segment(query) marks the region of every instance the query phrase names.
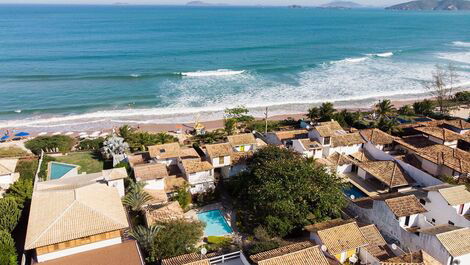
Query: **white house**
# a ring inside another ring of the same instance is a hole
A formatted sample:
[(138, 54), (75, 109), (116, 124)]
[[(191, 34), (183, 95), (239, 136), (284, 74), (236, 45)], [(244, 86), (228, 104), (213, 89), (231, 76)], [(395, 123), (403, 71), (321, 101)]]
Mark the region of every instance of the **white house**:
[(166, 188), (166, 182), (169, 177), (167, 166), (165, 164), (157, 163), (149, 163), (137, 165), (133, 168), (136, 181), (143, 182), (146, 184), (144, 188), (145, 191), (152, 196), (153, 199), (148, 203), (152, 205), (167, 203), (168, 199)]
[(447, 224), (420, 229), (418, 232), (419, 236), (415, 236), (413, 242), (414, 248), (422, 249), (424, 250), (444, 265), (455, 265), (457, 264), (462, 265), (470, 264), (470, 228), (466, 227), (466, 228), (459, 227)]
[(325, 145), (330, 145), (331, 140), (331, 136), (345, 134), (347, 133), (339, 124), (337, 121), (331, 120), (333, 121), (325, 122), (321, 122), (316, 125), (309, 131), (308, 135), (310, 139), (314, 139), (318, 141), (320, 144)]
[(172, 165), (177, 165), (179, 157), (180, 157), (181, 153), (181, 149), (179, 143), (175, 142), (176, 143), (172, 143), (157, 145), (149, 146), (148, 149), (150, 157), (156, 162), (166, 164), (167, 166)]
[(291, 146), (292, 141), (296, 139), (303, 139), (308, 138), (308, 131), (304, 129), (300, 130), (280, 131), (275, 132), (271, 132), (267, 133), (265, 137), (268, 144), (277, 145), (283, 145), (287, 147)]
[(470, 227), (470, 193), (464, 185), (458, 185), (442, 184), (424, 188), (427, 193), (428, 200), (426, 200), (424, 206), (428, 211), (425, 215), (428, 221), (435, 225), (448, 224), (464, 227)]
[(393, 160), (386, 160), (382, 161), (378, 160), (371, 160), (367, 161), (356, 163), (357, 169), (357, 175), (364, 180), (373, 183), (381, 190), (399, 190), (410, 187), (415, 182), (414, 180), (398, 162)]
[(210, 163), (206, 161), (188, 160), (181, 160), (178, 165), (185, 178), (190, 186), (190, 192), (193, 194), (206, 192), (215, 188), (214, 168)]
[(309, 158), (313, 158), (317, 159), (322, 158), (322, 146), (316, 141), (307, 138), (305, 139), (298, 139), (292, 140), (290, 147), (293, 150), (303, 155), (304, 157)]
[(394, 140), (397, 138), (393, 136), (378, 129), (374, 128), (372, 129), (364, 129), (359, 131), (360, 135), (362, 136), (364, 140), (371, 143), (378, 149), (382, 151), (387, 152), (393, 150)]
[[(329, 257), (327, 258), (325, 253), (321, 250), (320, 246), (316, 245), (309, 241), (303, 241), (294, 243), (270, 250), (258, 253), (250, 256), (250, 258), (255, 264), (260, 265), (296, 264), (309, 265), (333, 265), (336, 263), (335, 260)], [(245, 263), (235, 263), (238, 264), (247, 264)]]
[(212, 165), (224, 178), (230, 177), (231, 165), (232, 165), (231, 160), (231, 155), (233, 152), (231, 145), (228, 143), (222, 143), (220, 144), (211, 144), (205, 145), (205, 151), (207, 159)]
[(395, 256), (394, 250), (388, 245), (383, 237), (377, 228), (374, 224), (370, 224), (359, 227), (361, 232), (366, 239), (368, 243), (365, 247), (360, 247), (359, 252), (359, 258), (362, 264), (373, 265), (380, 265), (380, 262), (386, 260)]
[(113, 187), (117, 189), (120, 196), (122, 197), (125, 195), (124, 178), (125, 180), (128, 176), (126, 169), (126, 168), (122, 167), (120, 168), (115, 168), (104, 170), (103, 169), (101, 173), (102, 175), (104, 180), (108, 186)]
[(461, 135), (468, 134), (466, 133), (470, 132), (470, 123), (466, 121), (461, 119), (456, 119), (458, 120), (448, 120), (444, 121), (443, 126), (444, 127), (457, 133)]
[(247, 134), (240, 134), (227, 136), (229, 144), (231, 145), (235, 152), (241, 152), (254, 151), (256, 150), (257, 142), (253, 134), (249, 133), (245, 133)]
[(2, 196), (4, 191), (6, 191), (10, 186), (12, 184), (17, 181), (19, 177), (19, 173), (15, 172), (18, 159), (0, 159), (0, 199)]
[(445, 128), (435, 127), (417, 127), (413, 129), (420, 133), (431, 141), (436, 143), (439, 144), (445, 145), (453, 148), (457, 148), (458, 140), (462, 138), (463, 137), (459, 134), (453, 131), (449, 130)]

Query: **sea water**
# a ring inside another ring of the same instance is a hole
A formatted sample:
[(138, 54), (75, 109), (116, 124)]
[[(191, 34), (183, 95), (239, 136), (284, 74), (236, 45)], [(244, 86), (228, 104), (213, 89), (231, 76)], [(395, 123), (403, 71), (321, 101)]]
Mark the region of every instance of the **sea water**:
[(337, 10), (308, 8), (292, 9), (281, 7), (207, 7), (147, 6), (0, 5), (0, 127), (58, 128), (93, 127), (122, 123), (181, 122), (194, 120), (195, 113), (201, 113), (201, 119), (220, 119), (224, 108), (243, 104), (261, 113), (261, 107), (270, 106), (271, 113), (277, 114), (303, 111), (311, 104), (328, 100), (337, 102), (352, 100), (350, 104), (363, 107), (373, 102), (363, 100), (374, 97), (392, 97), (406, 99), (427, 91), (421, 83), (430, 78), (435, 65), (453, 63), (457, 69), (460, 83), (470, 83), (470, 12), (431, 12), (395, 11), (375, 9)]

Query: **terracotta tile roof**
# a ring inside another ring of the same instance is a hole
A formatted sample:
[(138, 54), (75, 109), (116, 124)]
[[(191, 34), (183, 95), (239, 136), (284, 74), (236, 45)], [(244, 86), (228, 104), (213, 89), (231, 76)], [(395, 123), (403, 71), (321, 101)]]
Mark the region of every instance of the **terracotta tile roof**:
[(455, 141), (461, 139), (462, 137), (461, 135), (450, 130), (444, 128), (436, 127), (418, 127), (413, 129), (415, 129), (415, 130), (442, 140), (447, 142), (450, 141)]
[(120, 168), (114, 168), (106, 170), (102, 170), (102, 174), (105, 179), (109, 181), (111, 180), (115, 180), (127, 178), (128, 176), (126, 169), (127, 168), (122, 167)]
[(143, 164), (135, 166), (134, 169), (134, 174), (137, 181), (144, 181), (158, 179), (164, 178), (168, 176), (169, 176), (167, 168), (165, 164), (157, 163), (146, 163), (148, 164)]
[(107, 265), (111, 264), (116, 265), (144, 265), (142, 258), (135, 240), (129, 240), (122, 243), (100, 248), (91, 250), (84, 252), (63, 257), (40, 263), (42, 265), (81, 265), (85, 264), (96, 265)]
[(373, 144), (376, 145), (381, 145), (392, 144), (396, 137), (393, 136), (378, 129), (374, 128), (372, 129), (368, 129), (360, 130), (359, 132), (364, 139), (364, 140), (369, 141)]
[(380, 265), (443, 265), (431, 256), (421, 249), (420, 251), (409, 254), (406, 254), (399, 256), (387, 259), (387, 260), (380, 262)]
[(0, 175), (5, 175), (10, 174), (15, 172), (16, 167), (18, 160), (19, 159), (0, 159)]
[(144, 188), (144, 191), (148, 193), (152, 198), (149, 202), (146, 203), (149, 205), (154, 205), (166, 203), (168, 202), (168, 197), (165, 190), (161, 190), (149, 189)]
[(331, 227), (317, 230), (316, 232), (322, 242), (327, 248), (328, 252), (334, 255), (338, 254), (342, 252), (360, 247), (366, 246), (368, 243), (366, 239), (362, 234), (357, 225), (356, 222), (352, 221), (353, 222), (349, 222)]
[(438, 234), (436, 236), (448, 252), (454, 257), (462, 256), (465, 255), (470, 254), (470, 228), (466, 227), (466, 228), (457, 229), (455, 230)]
[(180, 156), (180, 153), (181, 149), (179, 143), (175, 142), (176, 143), (170, 143), (166, 144), (149, 146), (148, 149), (150, 156), (158, 159), (175, 158)]
[(162, 265), (210, 265), (208, 257), (214, 256), (210, 254), (203, 256), (200, 255), (202, 254), (193, 253), (189, 253), (191, 254), (187, 254), (162, 260)]
[(152, 225), (156, 223), (165, 222), (173, 220), (180, 219), (184, 218), (184, 212), (180, 205), (178, 201), (174, 201), (165, 205), (156, 207), (151, 206), (146, 208), (145, 212), (145, 216), (148, 225)]
[(470, 123), (464, 120), (459, 119), (457, 120), (447, 120), (443, 123), (445, 124), (459, 129), (462, 130), (470, 129)]
[(382, 235), (380, 233), (377, 228), (373, 223), (369, 225), (363, 226), (359, 228), (362, 233), (368, 242), (368, 245), (365, 247), (369, 253), (380, 260), (383, 260), (389, 258), (393, 255)]
[(186, 160), (182, 160), (182, 165), (186, 172), (186, 174), (196, 173), (197, 172), (207, 171), (213, 169), (213, 167), (209, 162), (205, 161)]
[(354, 220), (352, 219), (346, 219), (336, 218), (338, 219), (334, 219), (309, 225), (308, 225), (303, 228), (307, 231), (312, 232), (317, 232), (317, 231), (331, 228), (342, 225), (347, 224), (354, 222)]
[(176, 191), (180, 188), (181, 188), (188, 184), (187, 183), (185, 179), (182, 177), (178, 177), (174, 175), (173, 175), (165, 178), (165, 192), (172, 192)]
[(337, 165), (341, 166), (344, 165), (351, 164), (353, 163), (351, 159), (346, 156), (341, 154), (337, 152), (334, 153), (330, 155), (326, 158), (331, 164), (336, 166)]
[(456, 186), (439, 189), (438, 191), (442, 196), (449, 204), (450, 205), (454, 206), (467, 203), (470, 202), (470, 192), (466, 190), (466, 186), (464, 185), (460, 185)]
[(180, 150), (180, 155), (179, 155), (181, 159), (194, 159), (199, 160), (201, 159), (200, 156), (197, 151), (193, 148), (184, 148)]
[(230, 156), (232, 152), (232, 148), (230, 144), (228, 143), (222, 143), (220, 144), (211, 144), (205, 145), (205, 148), (209, 157), (212, 158), (214, 158), (222, 156)]
[(317, 141), (306, 138), (307, 139), (301, 139), (299, 140), (302, 144), (306, 150), (310, 150), (315, 149), (315, 150), (322, 149), (322, 147)]
[(370, 174), (380, 181), (385, 185), (392, 188), (395, 187), (405, 186), (415, 182), (396, 161), (366, 161), (358, 164), (358, 166), (368, 173)]
[(419, 228), (418, 232), (431, 235), (437, 235), (439, 234), (448, 232), (461, 229), (461, 227), (456, 226), (448, 224), (440, 224), (442, 225), (437, 225), (420, 229)]
[(336, 135), (331, 137), (331, 147), (348, 146), (366, 143), (365, 142), (363, 138), (362, 138), (360, 134), (356, 132), (357, 133), (349, 133), (342, 135)]
[(411, 215), (427, 212), (427, 211), (421, 204), (418, 200), (415, 195), (409, 195), (405, 196), (397, 197), (395, 198), (385, 199), (385, 202), (393, 213), (398, 217), (410, 216)]
[(308, 138), (308, 131), (304, 129), (303, 130), (299, 130), (283, 131), (278, 131), (274, 133), (276, 136), (280, 141), (297, 139)]
[(142, 153), (138, 154), (128, 155), (128, 161), (130, 166), (133, 167), (140, 164), (145, 164), (150, 158), (150, 157), (149, 153)]
[(25, 244), (25, 249), (27, 250), (66, 241), (116, 230), (127, 228), (128, 224), (126, 214), (119, 195), (116, 189), (103, 184), (98, 183), (74, 189), (69, 189), (49, 191), (39, 191), (37, 190), (33, 192)]
[(231, 156), (231, 161), (232, 165), (245, 163), (249, 158), (253, 157), (254, 153), (253, 151), (249, 151), (245, 152), (233, 152)]
[(316, 129), (317, 131), (321, 137), (325, 137), (332, 136), (338, 134), (338, 131), (341, 131), (341, 133), (345, 133), (343, 129), (337, 121), (330, 121), (328, 122), (322, 122), (315, 126), (314, 127), (315, 131)]
[(263, 252), (250, 256), (251, 260), (260, 265), (277, 265), (275, 264), (284, 265), (301, 265), (299, 264), (308, 265), (330, 265), (319, 247), (320, 246), (314, 246), (310, 241), (305, 241), (303, 242), (295, 243), (278, 248)]
[(246, 145), (255, 144), (257, 143), (255, 138), (253, 134), (249, 133), (244, 133), (246, 134), (239, 134), (235, 135), (227, 136), (228, 142), (233, 146)]
[(470, 173), (470, 152), (463, 151), (457, 148), (453, 148), (441, 144), (437, 144), (429, 140), (424, 137), (412, 137), (396, 140), (397, 143), (413, 151), (419, 156), (436, 164), (443, 165), (457, 171), (461, 173)]
[(373, 161), (375, 160), (373, 159), (371, 159), (364, 150), (363, 150), (350, 154), (350, 156), (360, 162)]

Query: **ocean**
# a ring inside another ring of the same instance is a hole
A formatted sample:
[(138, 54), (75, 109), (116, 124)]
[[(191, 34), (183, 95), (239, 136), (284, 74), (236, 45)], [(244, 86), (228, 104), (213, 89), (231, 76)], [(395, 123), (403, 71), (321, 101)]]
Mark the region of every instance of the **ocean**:
[(152, 6), (0, 5), (0, 127), (27, 128), (31, 130), (92, 129), (115, 124), (169, 123), (193, 121), (198, 114), (201, 120), (221, 119), (225, 108), (241, 105), (251, 108), (254, 115), (260, 115), (266, 106), (270, 106), (270, 114), (277, 114), (302, 112), (310, 105), (325, 101), (333, 101), (340, 105), (355, 107), (367, 107), (379, 98), (396, 98), (403, 99), (421, 97), (426, 91), (422, 83), (430, 78), (435, 65), (452, 63), (457, 69), (460, 83), (470, 84), (470, 12), (423, 12), (370, 9), (348, 10), (318, 9), (313, 8), (295, 9), (280, 7), (210, 7)]

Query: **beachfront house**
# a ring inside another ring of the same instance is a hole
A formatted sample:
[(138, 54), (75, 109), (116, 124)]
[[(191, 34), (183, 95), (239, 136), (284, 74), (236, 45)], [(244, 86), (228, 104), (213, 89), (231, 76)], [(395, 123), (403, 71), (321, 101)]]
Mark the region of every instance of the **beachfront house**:
[(461, 135), (468, 134), (466, 133), (470, 132), (470, 122), (460, 119), (456, 119), (458, 120), (445, 120), (442, 126), (457, 133)]
[(464, 185), (458, 185), (442, 184), (424, 188), (427, 193), (427, 200), (423, 201), (425, 207), (428, 211), (425, 215), (428, 221), (435, 225), (448, 224), (464, 227), (470, 227), (470, 193)]
[(284, 246), (270, 250), (258, 253), (250, 256), (250, 260), (259, 265), (267, 265), (290, 264), (317, 265), (331, 265), (335, 264), (334, 260), (328, 259), (318, 245), (314, 245), (312, 242), (306, 241), (295, 243)]
[(58, 186), (53, 189), (38, 189), (33, 192), (24, 249), (32, 252), (33, 262), (38, 262), (45, 265), (60, 264), (119, 264), (144, 265), (136, 241), (123, 239), (124, 230), (129, 228), (128, 220), (117, 189), (95, 182), (91, 184)]
[(232, 146), (228, 143), (222, 143), (218, 144), (211, 144), (205, 145), (205, 152), (207, 159), (212, 165), (216, 173), (220, 174), (224, 178), (229, 178), (230, 176), (231, 167), (232, 163), (231, 158), (231, 154), (233, 153)]
[(317, 141), (309, 139), (310, 138), (306, 138), (304, 139), (296, 139), (292, 140), (290, 148), (294, 151), (301, 154), (302, 155), (307, 158), (313, 158), (317, 159), (322, 158), (322, 147)]
[(433, 142), (454, 148), (456, 148), (458, 143), (458, 140), (462, 138), (463, 137), (459, 134), (451, 130), (444, 128), (438, 127), (434, 127), (428, 126), (430, 127), (418, 127), (414, 128), (417, 132), (421, 134), (428, 139)]
[(157, 145), (150, 146), (149, 145), (148, 150), (150, 156), (154, 161), (155, 162), (164, 164), (168, 166), (173, 165), (177, 165), (181, 152), (181, 149), (179, 143), (175, 142), (176, 143), (172, 143)]
[(359, 131), (360, 134), (366, 142), (368, 142), (372, 144), (378, 149), (385, 152), (388, 152), (393, 150), (394, 143), (395, 137), (378, 129), (374, 128), (372, 129), (364, 129)]
[(214, 167), (210, 163), (206, 161), (188, 160), (180, 160), (178, 165), (184, 177), (190, 186), (190, 193), (194, 194), (207, 192), (215, 188)]
[(282, 145), (289, 148), (292, 144), (292, 141), (296, 139), (303, 139), (308, 138), (308, 131), (304, 129), (300, 130), (281, 131), (273, 132), (268, 132), (265, 136), (266, 141), (269, 145), (270, 144), (279, 146)]
[(255, 151), (257, 146), (257, 142), (253, 134), (249, 133), (244, 133), (246, 134), (240, 134), (227, 136), (228, 141), (229, 143), (232, 147), (234, 152), (240, 152)]
[(401, 165), (397, 161), (391, 160), (386, 160), (382, 161), (378, 160), (369, 160), (356, 163), (356, 167), (352, 171), (357, 170), (357, 176), (363, 180), (376, 187), (378, 191), (387, 191), (408, 189), (415, 181)]
[(354, 262), (358, 260), (358, 252), (360, 247), (365, 247), (368, 243), (367, 239), (364, 237), (357, 224), (354, 220), (335, 219), (307, 226), (304, 229), (310, 232), (310, 239), (320, 246), (324, 245), (328, 253), (336, 258), (339, 262), (343, 264), (349, 261)]
[(136, 181), (145, 183), (144, 190), (153, 197), (149, 204), (153, 205), (167, 203), (168, 199), (167, 193), (165, 188), (166, 186), (166, 181), (169, 176), (168, 171), (166, 164), (156, 163), (149, 163), (137, 165), (133, 168), (134, 174)]
[(387, 243), (377, 228), (374, 224), (370, 224), (359, 227), (361, 232), (366, 239), (368, 244), (363, 247), (360, 247), (358, 255), (360, 260), (362, 264), (367, 264), (378, 265), (382, 261), (389, 259), (395, 256), (394, 250)]
[(17, 163), (18, 163), (18, 159), (0, 159), (0, 198), (1, 198), (3, 194), (10, 186), (12, 184), (18, 180), (20, 175), (18, 174), (20, 173), (15, 172)]

